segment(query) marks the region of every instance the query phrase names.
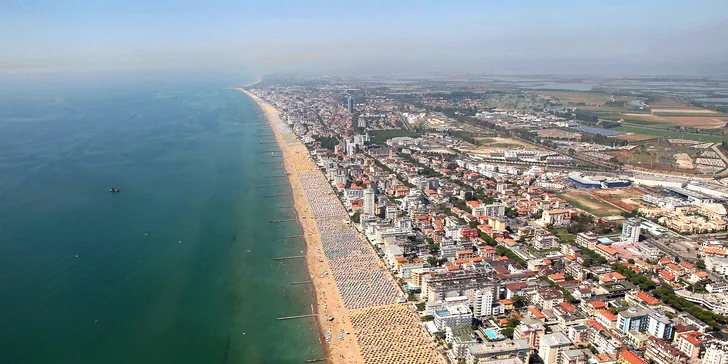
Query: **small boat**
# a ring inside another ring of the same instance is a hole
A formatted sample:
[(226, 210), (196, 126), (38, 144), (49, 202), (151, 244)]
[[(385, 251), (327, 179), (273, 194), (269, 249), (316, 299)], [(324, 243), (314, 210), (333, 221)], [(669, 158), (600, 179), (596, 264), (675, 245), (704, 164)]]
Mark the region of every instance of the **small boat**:
[(121, 191), (120, 190), (119, 188), (116, 188), (112, 186), (112, 187), (109, 188), (109, 191), (113, 193), (117, 193)]

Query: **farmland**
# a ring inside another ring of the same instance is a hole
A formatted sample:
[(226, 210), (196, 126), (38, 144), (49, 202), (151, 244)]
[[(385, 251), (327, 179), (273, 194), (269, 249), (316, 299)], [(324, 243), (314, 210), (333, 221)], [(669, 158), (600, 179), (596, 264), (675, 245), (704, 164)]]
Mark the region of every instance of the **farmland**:
[(728, 141), (728, 136), (712, 135), (689, 133), (685, 132), (671, 131), (654, 128), (642, 127), (627, 125), (623, 125), (614, 129), (617, 130), (629, 133), (633, 133), (663, 137), (679, 138), (711, 142), (717, 142)]
[(551, 91), (547, 92), (540, 92), (540, 96), (549, 97), (553, 99), (557, 99), (560, 103), (568, 105), (580, 105), (595, 106), (604, 104), (611, 101), (629, 101), (633, 98), (618, 96), (614, 97), (609, 94), (593, 92), (581, 92), (559, 91)]
[(615, 139), (624, 140), (628, 141), (629, 142), (638, 142), (655, 138), (655, 136), (647, 135), (643, 134), (629, 133), (627, 134), (623, 134), (615, 137)]

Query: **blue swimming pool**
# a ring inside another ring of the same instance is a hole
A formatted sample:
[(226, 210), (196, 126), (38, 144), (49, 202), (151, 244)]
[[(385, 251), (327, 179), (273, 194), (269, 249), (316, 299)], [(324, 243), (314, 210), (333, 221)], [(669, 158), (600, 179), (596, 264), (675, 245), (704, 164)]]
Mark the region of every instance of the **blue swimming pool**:
[(487, 329), (485, 329), (484, 332), (489, 339), (494, 340), (498, 337), (498, 334), (493, 329), (489, 328)]

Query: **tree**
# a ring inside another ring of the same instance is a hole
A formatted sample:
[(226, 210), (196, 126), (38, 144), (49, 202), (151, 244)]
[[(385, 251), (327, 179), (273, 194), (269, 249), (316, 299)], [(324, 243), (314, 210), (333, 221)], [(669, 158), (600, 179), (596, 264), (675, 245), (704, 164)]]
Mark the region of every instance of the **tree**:
[(520, 308), (525, 306), (525, 298), (519, 295), (514, 295), (512, 298), (513, 304), (515, 308)]

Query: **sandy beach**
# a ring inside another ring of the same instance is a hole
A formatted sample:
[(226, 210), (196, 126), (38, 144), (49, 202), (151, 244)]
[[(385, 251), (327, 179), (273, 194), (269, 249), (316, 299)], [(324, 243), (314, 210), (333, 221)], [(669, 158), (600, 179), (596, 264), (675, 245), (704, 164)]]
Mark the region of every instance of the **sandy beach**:
[(253, 99), (265, 113), (283, 154), (284, 163), (293, 192), (294, 203), (307, 245), (306, 262), (315, 292), (319, 332), (329, 363), (363, 363), (367, 364), (396, 363), (428, 364), (447, 362), (436, 350), (432, 339), (420, 323), (414, 308), (410, 305), (396, 302), (404, 295), (392, 278), (386, 265), (379, 258), (369, 243), (351, 226), (347, 212), (333, 192), (329, 183), (310, 158), (308, 150), (280, 119), (277, 110), (253, 94), (238, 88)]
[[(338, 291), (328, 263), (328, 259), (324, 255), (318, 230), (299, 178), (299, 174), (318, 170), (313, 162), (308, 158), (309, 154), (304, 145), (296, 140), (285, 140), (274, 124), (280, 122), (277, 110), (256, 96), (242, 89), (238, 89), (252, 98), (265, 113), (270, 124), (283, 155), (284, 164), (293, 192), (294, 205), (303, 231), (307, 248), (306, 261), (309, 274), (314, 288), (316, 300), (316, 310), (320, 315), (317, 321), (319, 335), (323, 344), (329, 363), (364, 363), (358, 346), (349, 314)], [(328, 331), (332, 340), (326, 343), (325, 336)], [(342, 329), (344, 333), (343, 340), (339, 340), (338, 336)], [(333, 317), (334, 321), (328, 321), (327, 317)]]

